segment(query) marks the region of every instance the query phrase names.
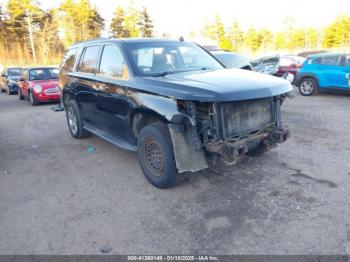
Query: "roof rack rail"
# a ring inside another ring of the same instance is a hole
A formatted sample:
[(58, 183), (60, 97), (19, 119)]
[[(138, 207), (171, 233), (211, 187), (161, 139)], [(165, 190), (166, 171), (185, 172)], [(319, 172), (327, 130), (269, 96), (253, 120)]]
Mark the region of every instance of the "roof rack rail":
[(76, 42), (72, 45), (76, 45), (84, 43), (97, 41), (102, 40), (107, 40), (111, 38), (100, 37), (102, 38), (99, 38), (91, 39), (87, 40), (78, 42)]

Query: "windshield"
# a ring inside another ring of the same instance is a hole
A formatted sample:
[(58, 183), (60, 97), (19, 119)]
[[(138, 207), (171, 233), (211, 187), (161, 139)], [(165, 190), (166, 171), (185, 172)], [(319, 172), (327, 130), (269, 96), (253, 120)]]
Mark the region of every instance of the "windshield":
[(249, 65), (249, 60), (247, 57), (240, 55), (230, 53), (227, 53), (223, 54), (214, 54), (226, 67), (231, 68), (240, 68), (246, 66), (248, 63)]
[(156, 42), (154, 43), (128, 43), (127, 48), (130, 55), (132, 57), (132, 61), (140, 73), (144, 75), (155, 76), (158, 74), (167, 73), (186, 72), (188, 71), (216, 69), (223, 68), (222, 65), (205, 51), (193, 43), (179, 42)]
[(15, 76), (20, 76), (22, 71), (22, 69), (20, 68), (9, 68), (8, 71), (8, 76), (12, 77)]
[(29, 80), (41, 80), (54, 79), (58, 79), (58, 69), (54, 68), (43, 68), (41, 69), (31, 69), (29, 73)]

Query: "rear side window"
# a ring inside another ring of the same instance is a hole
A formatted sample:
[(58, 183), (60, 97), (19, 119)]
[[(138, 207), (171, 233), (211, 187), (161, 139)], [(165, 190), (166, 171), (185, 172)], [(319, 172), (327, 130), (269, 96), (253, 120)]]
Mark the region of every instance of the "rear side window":
[(350, 55), (346, 55), (345, 58), (345, 66), (350, 67)]
[(107, 45), (106, 45), (103, 50), (102, 57), (101, 55), (100, 70), (100, 74), (104, 76), (111, 77), (126, 79), (128, 78), (127, 76), (127, 72), (123, 56), (121, 52), (117, 46)]
[(83, 55), (81, 59), (79, 64), (78, 69), (79, 72), (92, 73), (94, 74), (98, 72), (98, 58), (99, 54), (100, 46), (89, 46), (91, 47), (86, 47), (83, 52)]
[(334, 56), (326, 56), (319, 59), (319, 64), (324, 65), (338, 66), (340, 63), (340, 59), (342, 58), (338, 55)]
[(71, 71), (73, 70), (77, 55), (78, 48), (72, 48), (68, 50), (64, 56), (63, 59), (61, 67), (64, 71)]

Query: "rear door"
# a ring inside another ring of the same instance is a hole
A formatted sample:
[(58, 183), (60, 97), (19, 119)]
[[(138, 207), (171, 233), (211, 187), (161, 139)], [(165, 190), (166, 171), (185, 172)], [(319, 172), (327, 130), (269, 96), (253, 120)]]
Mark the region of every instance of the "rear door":
[(73, 77), (78, 80), (74, 84), (74, 90), (76, 101), (77, 102), (84, 122), (89, 125), (97, 125), (96, 112), (96, 91), (94, 88), (96, 81), (96, 74), (98, 71), (98, 62), (101, 49), (102, 45), (94, 45), (92, 46), (88, 46), (83, 49), (82, 54), (79, 61), (76, 72), (74, 72)]
[(319, 75), (318, 73), (319, 78), (320, 86), (323, 87), (344, 88), (345, 84), (345, 77), (344, 66), (342, 66), (342, 56), (340, 55), (326, 55), (328, 56), (321, 57), (318, 61), (318, 67)]
[(116, 44), (111, 43), (104, 45), (100, 61), (99, 73), (97, 75), (97, 80), (95, 87), (97, 96), (96, 99), (96, 107), (99, 126), (105, 134), (112, 137), (116, 135), (120, 137), (127, 138), (129, 137), (127, 126), (128, 126), (128, 114), (130, 110), (130, 106), (127, 97), (127, 91), (126, 87), (129, 76), (128, 71), (123, 54)]
[(343, 70), (345, 74), (344, 76), (345, 80), (345, 83), (344, 88), (350, 89), (350, 54), (348, 54), (343, 57)]

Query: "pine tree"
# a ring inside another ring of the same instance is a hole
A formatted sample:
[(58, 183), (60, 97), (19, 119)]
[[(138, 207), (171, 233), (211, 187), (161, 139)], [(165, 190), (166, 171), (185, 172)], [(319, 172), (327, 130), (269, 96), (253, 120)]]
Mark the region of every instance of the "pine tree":
[(115, 11), (114, 14), (110, 27), (110, 31), (111, 31), (113, 37), (120, 38), (126, 37), (126, 35), (124, 25), (124, 9), (120, 6), (118, 6)]
[(72, 0), (66, 0), (60, 5), (59, 9), (61, 13), (60, 21), (60, 25), (64, 32), (64, 43), (66, 47), (76, 42), (83, 41), (99, 37), (104, 26), (104, 20), (99, 13), (97, 9), (90, 4), (89, 0), (80, 0), (76, 2)]
[(231, 40), (232, 44), (232, 49), (233, 51), (237, 51), (240, 50), (243, 44), (244, 38), (244, 33), (241, 28), (238, 22), (239, 21), (234, 20), (229, 30), (229, 39)]
[(140, 16), (139, 27), (140, 25), (140, 30), (142, 37), (152, 37), (153, 35), (153, 23), (147, 10), (144, 6)]

